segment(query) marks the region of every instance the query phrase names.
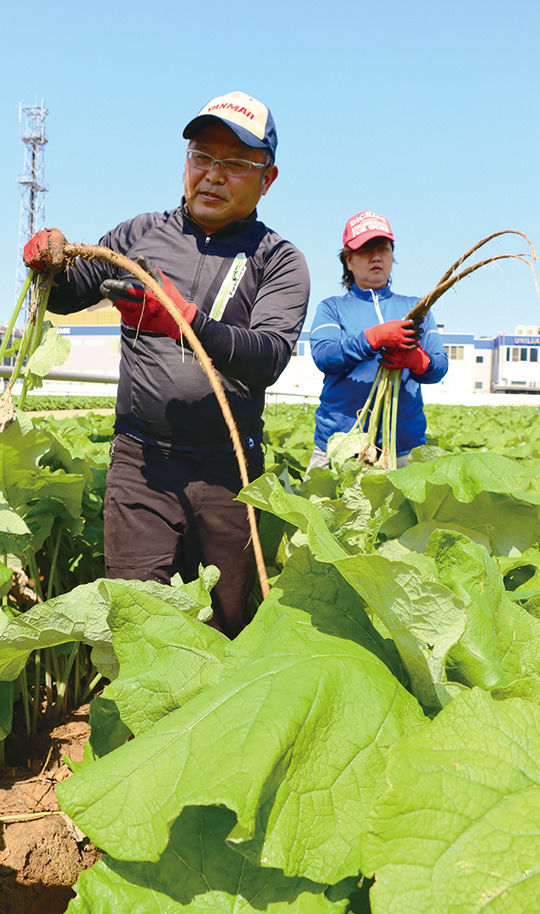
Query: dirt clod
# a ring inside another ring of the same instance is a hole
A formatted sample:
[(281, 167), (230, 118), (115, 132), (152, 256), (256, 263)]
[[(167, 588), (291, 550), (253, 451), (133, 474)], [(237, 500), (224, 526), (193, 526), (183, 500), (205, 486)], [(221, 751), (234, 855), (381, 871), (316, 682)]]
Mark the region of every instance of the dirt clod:
[(25, 745), (10, 746), (6, 755), (10, 763), (0, 768), (0, 905), (2, 914), (64, 914), (74, 893), (73, 887), (80, 873), (98, 860), (100, 853), (60, 809), (56, 797), (55, 786), (71, 772), (63, 760), (66, 754), (75, 761), (81, 761), (89, 733), (87, 705), (72, 713), (66, 722), (25, 741)]

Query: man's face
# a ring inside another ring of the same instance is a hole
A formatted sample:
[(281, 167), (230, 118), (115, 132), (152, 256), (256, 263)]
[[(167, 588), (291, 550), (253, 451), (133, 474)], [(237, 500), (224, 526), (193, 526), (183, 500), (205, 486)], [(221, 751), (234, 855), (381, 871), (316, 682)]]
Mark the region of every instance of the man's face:
[[(220, 164), (215, 163), (207, 172), (197, 168), (188, 158), (186, 162), (184, 189), (187, 206), (192, 217), (208, 235), (235, 221), (248, 217), (255, 208), (261, 196), (266, 194), (277, 175), (277, 167), (272, 165), (265, 169), (253, 168), (240, 177), (227, 175)], [(224, 124), (217, 121), (204, 126), (190, 142), (189, 147), (206, 153), (220, 160), (228, 158), (247, 160), (258, 163), (264, 163), (264, 150), (247, 146)]]
[(393, 250), (391, 242), (385, 239), (374, 239), (374, 243), (369, 243), (356, 251), (352, 251), (346, 255), (348, 267), (353, 274), (356, 285), (363, 290), (384, 288), (388, 281), (393, 265)]

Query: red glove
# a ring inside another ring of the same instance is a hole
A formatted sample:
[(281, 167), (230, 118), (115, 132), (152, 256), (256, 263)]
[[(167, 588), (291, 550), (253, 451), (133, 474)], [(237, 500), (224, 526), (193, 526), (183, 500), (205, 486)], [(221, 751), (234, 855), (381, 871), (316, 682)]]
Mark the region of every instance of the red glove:
[(429, 356), (419, 345), (414, 349), (390, 349), (384, 352), (382, 363), (384, 367), (394, 370), (407, 368), (411, 372), (416, 375), (423, 375), (427, 370), (431, 361)]
[(57, 272), (64, 268), (64, 246), (68, 243), (65, 237), (57, 228), (49, 229), (45, 228), (33, 235), (23, 248), (23, 260), (28, 267), (37, 271), (44, 271)]
[(378, 350), (384, 347), (399, 349), (414, 348), (417, 344), (419, 336), (418, 328), (414, 321), (410, 320), (392, 320), (374, 326), (365, 330), (365, 336), (372, 349)]
[[(100, 289), (103, 296), (111, 300), (121, 313), (124, 322), (129, 326), (137, 329), (166, 335), (173, 339), (180, 339), (181, 329), (172, 316), (153, 293), (134, 282), (108, 279), (101, 284)], [(156, 280), (176, 306), (187, 322), (191, 324), (197, 311), (196, 303), (188, 303), (171, 282), (148, 257), (140, 257), (137, 262)]]

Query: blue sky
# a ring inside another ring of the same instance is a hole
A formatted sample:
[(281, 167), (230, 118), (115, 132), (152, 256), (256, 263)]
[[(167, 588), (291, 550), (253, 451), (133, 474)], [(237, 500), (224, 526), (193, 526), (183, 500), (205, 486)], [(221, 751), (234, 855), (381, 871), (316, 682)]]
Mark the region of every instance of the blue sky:
[[(104, 232), (140, 211), (172, 209), (181, 199), (185, 124), (211, 97), (239, 88), (269, 104), (277, 124), (279, 178), (258, 208), (261, 219), (304, 251), (312, 274), (312, 291), (306, 330), (320, 299), (341, 292), (338, 254), (345, 219), (368, 208), (388, 216), (397, 238), (393, 290), (418, 297), (431, 289), (454, 260), (485, 235), (507, 228), (525, 232), (540, 250), (539, 150), (540, 146), (538, 41), (540, 20), (538, 0), (452, 0), (296, 2), (190, 2), (162, 0), (140, 5), (122, 0), (44, 4), (29, 0), (20, 8), (10, 3), (2, 14), (3, 52), (0, 68), (1, 128), (0, 323), (10, 318), (14, 304), (21, 195), (17, 179), (23, 172), (24, 146), (19, 137), (19, 103), (46, 105), (48, 143), (45, 149), (46, 225), (59, 227), (71, 242), (96, 243)], [(540, 305), (529, 268), (515, 260), (482, 269), (438, 301), (433, 313), (448, 331), (469, 331), (481, 336), (513, 331), (517, 323), (540, 325)], [(525, 249), (521, 241), (506, 235), (489, 253), (519, 253)]]

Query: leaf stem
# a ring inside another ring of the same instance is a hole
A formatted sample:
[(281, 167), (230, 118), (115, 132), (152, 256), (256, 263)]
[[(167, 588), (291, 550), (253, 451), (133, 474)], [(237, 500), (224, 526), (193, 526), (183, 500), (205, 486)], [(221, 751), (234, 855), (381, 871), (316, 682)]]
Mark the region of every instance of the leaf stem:
[(27, 273), (19, 298), (17, 302), (0, 346), (0, 362), (1, 362), (7, 349), (10, 338), (23, 305), (31, 283), (35, 275), (35, 271), (31, 270)]
[(66, 709), (67, 703), (69, 677), (80, 646), (78, 642), (74, 642), (67, 661), (64, 666), (63, 673), (61, 679), (57, 681), (57, 691), (55, 711), (55, 715), (58, 719)]
[(392, 400), (391, 419), (390, 442), (390, 465), (391, 469), (397, 469), (397, 432), (398, 404), (400, 387), (401, 383), (402, 372), (400, 369), (391, 372), (392, 376)]
[[(32, 328), (30, 336), (30, 340), (25, 352), (25, 356), (31, 357), (41, 340), (44, 315), (47, 307), (50, 294), (50, 283), (44, 285), (38, 280), (38, 288), (35, 312), (31, 316), (30, 320)], [(25, 376), (19, 401), (19, 408), (23, 410), (27, 392), (33, 386), (28, 371)], [(20, 370), (23, 370), (23, 365), (21, 360), (20, 365)]]
[(41, 649), (37, 648), (34, 655), (34, 691), (31, 726), (31, 733), (37, 733), (37, 723), (40, 700), (41, 670)]

